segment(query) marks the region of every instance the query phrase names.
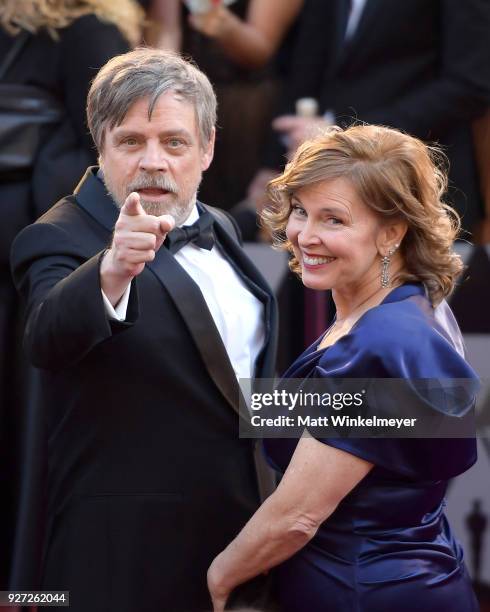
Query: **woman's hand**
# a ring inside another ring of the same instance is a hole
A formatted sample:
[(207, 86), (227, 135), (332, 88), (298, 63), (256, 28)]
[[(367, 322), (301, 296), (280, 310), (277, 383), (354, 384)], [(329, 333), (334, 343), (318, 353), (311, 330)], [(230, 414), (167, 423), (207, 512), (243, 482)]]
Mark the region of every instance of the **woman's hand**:
[(220, 555), (213, 560), (207, 572), (207, 582), (213, 605), (213, 612), (224, 612), (226, 603), (229, 597), (231, 590), (223, 584), (223, 574), (220, 569)]
[(283, 115), (275, 119), (272, 123), (273, 129), (282, 133), (286, 138), (289, 156), (292, 156), (298, 147), (305, 141), (316, 136), (332, 124), (323, 117), (305, 117), (293, 115)]
[(248, 69), (256, 69), (264, 66), (274, 55), (278, 49), (281, 41), (291, 25), (298, 15), (304, 0), (249, 0), (246, 17), (242, 19), (231, 10), (224, 6), (222, 0), (212, 0), (210, 10), (203, 14), (190, 14), (188, 18), (190, 26), (202, 34), (211, 38), (222, 48), (230, 60), (242, 67)]
[(227, 8), (224, 5), (220, 4), (212, 7), (208, 12), (200, 14), (190, 14), (188, 19), (191, 27), (203, 34), (211, 38), (215, 38), (220, 39), (225, 33), (233, 20), (233, 16)]

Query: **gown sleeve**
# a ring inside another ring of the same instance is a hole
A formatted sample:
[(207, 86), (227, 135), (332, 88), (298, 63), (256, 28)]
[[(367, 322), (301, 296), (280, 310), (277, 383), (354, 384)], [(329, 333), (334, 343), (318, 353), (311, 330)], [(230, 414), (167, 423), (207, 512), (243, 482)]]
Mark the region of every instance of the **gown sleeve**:
[[(396, 304), (384, 309), (376, 309), (363, 318), (362, 324), (334, 345), (335, 350), (327, 350), (317, 364), (315, 376), (319, 378), (343, 377), (381, 379), (386, 378), (405, 379), (408, 387), (412, 381), (426, 379), (445, 381), (456, 379), (468, 379), (468, 384), (463, 387), (465, 395), (464, 400), (450, 406), (448, 401), (433, 402), (429, 408), (442, 412), (451, 411), (459, 416), (457, 410), (463, 412), (474, 406), (478, 378), (460, 352), (461, 340), (458, 326), (440, 326), (436, 318), (429, 320), (410, 305)], [(447, 479), (465, 471), (476, 461), (476, 442), (473, 437), (455, 438), (361, 438), (329, 437), (318, 439), (322, 442), (371, 462), (378, 467), (411, 479), (427, 481)], [(442, 303), (441, 313), (451, 316), (448, 304)]]

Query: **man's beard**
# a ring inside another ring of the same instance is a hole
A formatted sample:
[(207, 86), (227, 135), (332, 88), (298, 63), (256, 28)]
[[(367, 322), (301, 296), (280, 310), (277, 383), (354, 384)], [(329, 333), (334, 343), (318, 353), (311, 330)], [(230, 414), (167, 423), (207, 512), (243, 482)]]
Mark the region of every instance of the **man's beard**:
[(152, 188), (161, 189), (172, 195), (170, 201), (160, 202), (146, 200), (140, 193), (140, 201), (143, 208), (147, 214), (158, 216), (165, 214), (169, 214), (174, 217), (176, 225), (178, 225), (185, 221), (189, 214), (195, 198), (196, 188), (190, 196), (179, 191), (178, 187), (171, 177), (164, 175), (154, 175), (146, 173), (142, 173), (135, 180), (119, 189), (112, 185), (110, 178), (104, 173), (104, 182), (109, 192), (120, 209), (123, 205), (130, 193), (144, 189), (148, 189)]

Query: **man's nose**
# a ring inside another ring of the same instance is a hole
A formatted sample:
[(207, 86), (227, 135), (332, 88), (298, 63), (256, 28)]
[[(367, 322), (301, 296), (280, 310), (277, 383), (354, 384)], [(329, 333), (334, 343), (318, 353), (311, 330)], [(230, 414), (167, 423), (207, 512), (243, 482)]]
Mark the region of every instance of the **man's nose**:
[(150, 173), (153, 172), (164, 172), (168, 170), (168, 161), (163, 148), (159, 143), (153, 143), (149, 142), (146, 145), (139, 163), (140, 170)]

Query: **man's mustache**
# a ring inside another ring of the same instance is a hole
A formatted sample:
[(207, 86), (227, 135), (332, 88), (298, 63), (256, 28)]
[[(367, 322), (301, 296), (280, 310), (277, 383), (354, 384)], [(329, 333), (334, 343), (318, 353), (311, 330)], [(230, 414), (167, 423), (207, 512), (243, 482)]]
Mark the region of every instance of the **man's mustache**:
[(168, 192), (176, 194), (178, 192), (178, 188), (175, 182), (169, 176), (145, 175), (141, 175), (127, 186), (127, 192), (128, 194), (134, 191), (137, 191), (141, 189), (155, 188), (164, 190)]

